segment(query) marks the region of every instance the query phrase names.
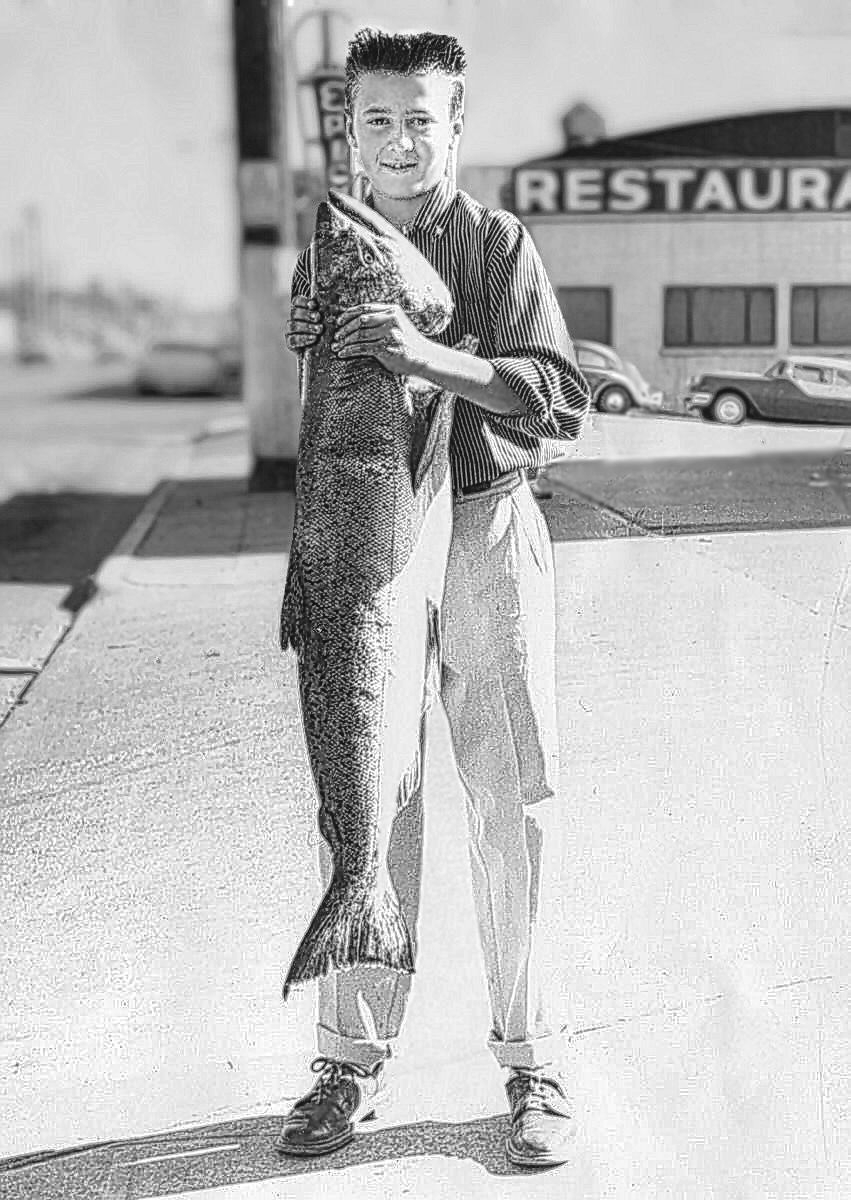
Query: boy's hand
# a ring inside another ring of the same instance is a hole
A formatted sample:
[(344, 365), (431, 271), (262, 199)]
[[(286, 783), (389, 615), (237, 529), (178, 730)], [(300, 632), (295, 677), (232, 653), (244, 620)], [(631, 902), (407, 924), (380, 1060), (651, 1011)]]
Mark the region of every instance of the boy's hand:
[(292, 298), (290, 318), (285, 330), (285, 341), (289, 349), (296, 352), (304, 350), (315, 343), (323, 332), (323, 323), (316, 300), (301, 296)]
[(342, 312), (337, 319), (331, 350), (343, 358), (366, 356), (374, 357), (390, 372), (396, 374), (417, 374), (427, 361), (430, 343), (415, 327), (399, 306), (372, 303), (353, 307)]

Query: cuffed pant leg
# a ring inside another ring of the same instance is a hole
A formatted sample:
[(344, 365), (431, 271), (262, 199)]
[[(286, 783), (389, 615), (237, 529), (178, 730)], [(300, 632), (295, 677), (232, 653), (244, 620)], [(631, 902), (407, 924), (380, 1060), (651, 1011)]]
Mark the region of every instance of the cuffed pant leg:
[(458, 504), (444, 607), (445, 670), (443, 696), (466, 800), (470, 859), (478, 925), (485, 963), (492, 1014), (490, 1046), (501, 1066), (541, 1068), (563, 1057), (562, 1018), (549, 967), (557, 950), (552, 920), (541, 921), (541, 900), (548, 894), (560, 857), (550, 853), (558, 802), (553, 798), (558, 772), (555, 690), (554, 584), (551, 545), (546, 526), (527, 487), (512, 494)]

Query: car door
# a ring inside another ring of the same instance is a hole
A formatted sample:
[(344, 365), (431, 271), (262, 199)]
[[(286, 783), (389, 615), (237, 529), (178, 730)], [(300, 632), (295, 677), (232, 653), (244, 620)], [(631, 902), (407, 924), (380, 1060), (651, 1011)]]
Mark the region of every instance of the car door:
[(829, 373), (831, 377), (823, 402), (825, 409), (825, 415), (822, 419), (834, 423), (851, 425), (851, 364), (848, 369), (834, 368)]
[(781, 421), (798, 419), (796, 415), (801, 406), (802, 396), (799, 386), (792, 376), (793, 365), (782, 359), (760, 378), (748, 379), (746, 389), (759, 416)]
[(843, 405), (838, 399), (834, 379), (835, 372), (832, 368), (808, 363), (796, 363), (793, 368), (793, 376), (801, 394), (796, 413), (791, 414), (790, 419), (812, 423), (832, 423), (842, 421)]

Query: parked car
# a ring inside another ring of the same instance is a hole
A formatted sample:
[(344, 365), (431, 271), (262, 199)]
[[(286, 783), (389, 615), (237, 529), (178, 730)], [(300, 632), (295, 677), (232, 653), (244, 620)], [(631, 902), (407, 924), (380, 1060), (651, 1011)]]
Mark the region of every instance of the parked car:
[(688, 381), (684, 404), (688, 410), (698, 412), (706, 419), (729, 425), (739, 424), (747, 417), (787, 422), (851, 424), (851, 361), (847, 358), (800, 355), (788, 355), (776, 361), (763, 373), (716, 371), (694, 376)]
[(594, 404), (600, 411), (616, 414), (625, 414), (633, 406), (659, 411), (663, 405), (663, 392), (652, 390), (635, 365), (621, 358), (613, 348), (605, 344), (578, 338), (574, 343), (579, 367), (590, 385)]
[(180, 341), (155, 341), (148, 346), (137, 365), (135, 380), (136, 390), (141, 394), (179, 395), (184, 394), (227, 394), (238, 390), (240, 379), (240, 363), (238, 355), (233, 349), (200, 342)]

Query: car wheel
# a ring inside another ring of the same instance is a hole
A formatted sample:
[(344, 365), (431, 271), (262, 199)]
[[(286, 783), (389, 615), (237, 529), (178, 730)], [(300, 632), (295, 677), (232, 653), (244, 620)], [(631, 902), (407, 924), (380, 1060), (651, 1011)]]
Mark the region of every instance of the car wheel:
[(711, 409), (714, 420), (726, 425), (736, 425), (743, 422), (748, 411), (744, 400), (738, 393), (726, 391), (721, 393), (715, 398)]
[(632, 405), (632, 399), (624, 388), (615, 386), (607, 388), (601, 395), (598, 402), (599, 409), (604, 412), (614, 414), (625, 414)]

